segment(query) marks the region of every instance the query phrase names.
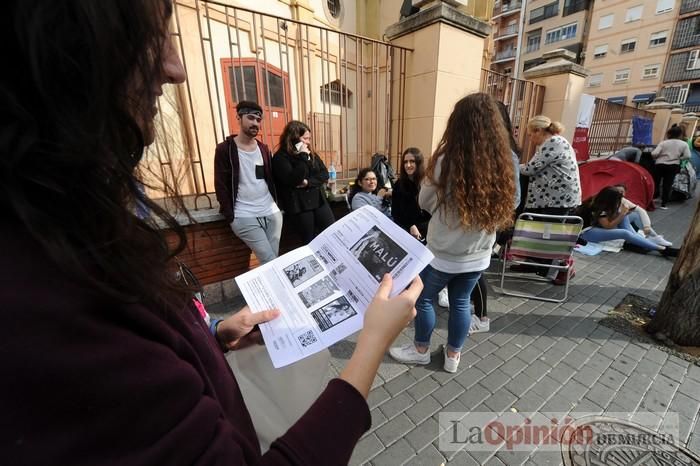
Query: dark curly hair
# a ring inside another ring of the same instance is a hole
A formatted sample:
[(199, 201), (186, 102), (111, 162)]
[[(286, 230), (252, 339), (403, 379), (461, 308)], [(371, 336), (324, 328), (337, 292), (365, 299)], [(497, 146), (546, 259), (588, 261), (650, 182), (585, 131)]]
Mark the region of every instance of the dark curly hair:
[[(512, 224), (512, 201), (515, 192), (514, 171), (508, 133), (495, 99), (486, 93), (474, 93), (463, 98), (457, 102), (448, 120), (444, 134), (431, 160), (426, 175), (436, 184), (439, 209), (456, 209), (456, 215), (460, 220), (460, 227), (467, 229), (481, 229), (491, 233), (504, 228)], [(436, 163), (442, 157), (440, 179), (435, 178)]]
[[(171, 259), (187, 244), (184, 231), (169, 213), (141, 193), (135, 168), (143, 156), (147, 135), (143, 124), (153, 119), (154, 88), (160, 85), (163, 74), (162, 59), (169, 36), (168, 27), (172, 6), (167, 0), (127, 0), (113, 1), (67, 0), (58, 1), (16, 0), (5, 3), (0, 36), (5, 50), (15, 50), (12, 66), (6, 67), (0, 85), (0, 103), (4, 116), (0, 143), (0, 205), (67, 275), (115, 298), (129, 302), (139, 302), (159, 308), (183, 304), (188, 292), (176, 280)], [(170, 248), (155, 218), (176, 233), (176, 239)], [(151, 219), (140, 219), (133, 213), (135, 204), (145, 207), (154, 215)]]
[(609, 219), (611, 219), (618, 215), (623, 196), (622, 192), (615, 187), (610, 186), (602, 189), (593, 199), (590, 207), (592, 220), (598, 219), (601, 215), (605, 215)]

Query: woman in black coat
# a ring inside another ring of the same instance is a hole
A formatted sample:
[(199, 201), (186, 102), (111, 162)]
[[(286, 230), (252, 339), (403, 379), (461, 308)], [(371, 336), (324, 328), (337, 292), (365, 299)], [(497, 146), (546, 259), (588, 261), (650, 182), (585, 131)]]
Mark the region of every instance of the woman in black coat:
[(426, 211), (421, 209), (418, 203), (418, 194), (424, 174), (423, 155), (419, 148), (411, 147), (405, 150), (402, 155), (399, 180), (395, 183), (392, 198), (392, 217), (396, 223), (420, 241), (424, 241), (427, 233), (427, 229), (430, 216)]
[(299, 233), (303, 242), (307, 244), (318, 234), (334, 222), (334, 217), (323, 191), (329, 176), (326, 166), (320, 158), (311, 148), (311, 131), (307, 125), (299, 121), (290, 121), (285, 127), (280, 138), (279, 148), (272, 160), (272, 165), (277, 193), (277, 202), (284, 212), (286, 217), (286, 222)]

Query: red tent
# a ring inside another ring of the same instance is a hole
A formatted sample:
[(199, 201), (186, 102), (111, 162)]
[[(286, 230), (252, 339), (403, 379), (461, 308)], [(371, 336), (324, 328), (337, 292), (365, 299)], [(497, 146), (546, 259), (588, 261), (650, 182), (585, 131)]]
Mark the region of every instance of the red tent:
[(654, 182), (648, 171), (640, 165), (614, 159), (602, 160), (589, 161), (580, 165), (579, 169), (582, 191), (582, 201), (596, 194), (603, 188), (611, 185), (624, 184), (627, 189), (625, 197), (631, 201), (649, 211), (654, 210), (653, 196), (654, 192)]

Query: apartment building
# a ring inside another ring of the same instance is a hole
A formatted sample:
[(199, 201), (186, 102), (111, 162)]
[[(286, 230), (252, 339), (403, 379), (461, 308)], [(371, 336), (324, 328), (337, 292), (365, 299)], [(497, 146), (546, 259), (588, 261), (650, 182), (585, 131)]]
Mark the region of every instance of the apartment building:
[(492, 20), (492, 24), (493, 28), (492, 32), (491, 61), (490, 69), (499, 73), (511, 76), (516, 76), (519, 65), (520, 50), (522, 39), (522, 23), (523, 11), (526, 0), (497, 0), (494, 6)]
[(541, 55), (552, 50), (561, 48), (569, 50), (576, 54), (577, 62), (580, 63), (585, 42), (590, 13), (589, 8), (590, 4), (589, 0), (529, 0), (526, 6), (523, 20), (524, 28), (522, 39), (521, 59), (519, 65), (519, 72), (527, 70), (544, 62)]
[(669, 102), (682, 105), (685, 111), (700, 112), (700, 0), (681, 0), (678, 11), (676, 24), (666, 60), (666, 65), (663, 77), (662, 93)]
[(675, 0), (608, 0), (594, 2), (583, 64), (591, 72), (586, 83), (586, 92), (613, 102), (633, 106), (640, 106), (652, 102), (660, 86), (670, 40), (678, 9)]

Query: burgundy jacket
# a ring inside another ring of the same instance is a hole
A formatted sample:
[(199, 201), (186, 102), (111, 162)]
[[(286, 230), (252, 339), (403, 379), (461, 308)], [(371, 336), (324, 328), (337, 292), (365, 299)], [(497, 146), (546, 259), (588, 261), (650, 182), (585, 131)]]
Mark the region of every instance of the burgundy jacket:
[(0, 388), (2, 411), (0, 418), (0, 463), (16, 465), (49, 465), (336, 465), (347, 464), (355, 444), (371, 424), (367, 402), (351, 385), (334, 378), (309, 411), (261, 456), (256, 434), (236, 380), (208, 328), (193, 307), (159, 314), (140, 305), (122, 303), (66, 278), (23, 229), (0, 218), (0, 238), (3, 242), (3, 252), (0, 256), (0, 296), (2, 320), (0, 327), (0, 363), (4, 376)]
[[(214, 163), (215, 177), (215, 187), (216, 195), (220, 208), (220, 212), (230, 224), (234, 220), (234, 206), (238, 192), (239, 176), (240, 168), (237, 147), (234, 140), (235, 134), (227, 137), (224, 141), (216, 146)], [(257, 141), (259, 147), (261, 151), (263, 160), (264, 178), (267, 184), (272, 197), (276, 200), (276, 196), (274, 180), (272, 174), (272, 156), (268, 146), (261, 142)]]

